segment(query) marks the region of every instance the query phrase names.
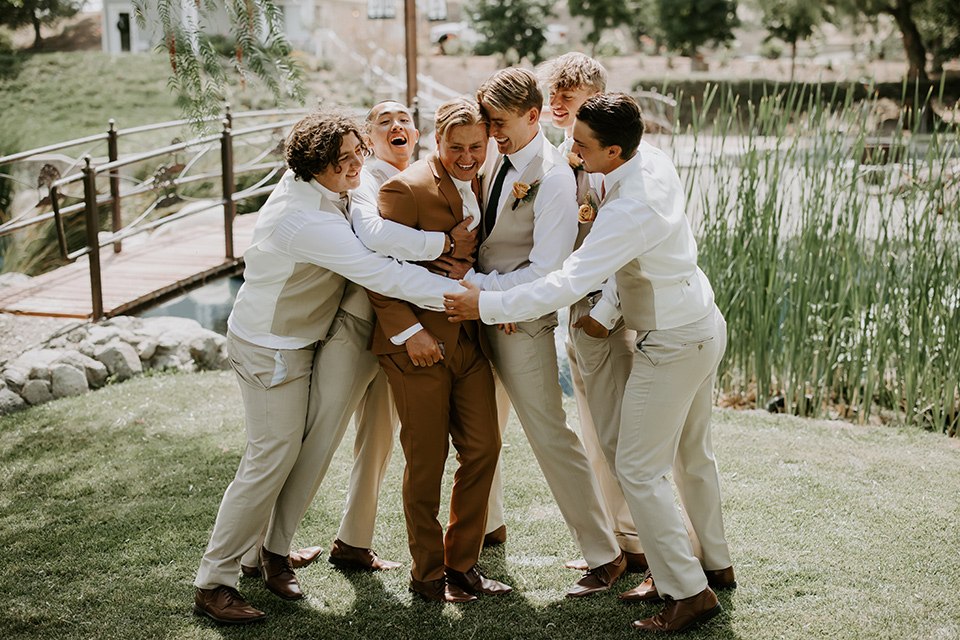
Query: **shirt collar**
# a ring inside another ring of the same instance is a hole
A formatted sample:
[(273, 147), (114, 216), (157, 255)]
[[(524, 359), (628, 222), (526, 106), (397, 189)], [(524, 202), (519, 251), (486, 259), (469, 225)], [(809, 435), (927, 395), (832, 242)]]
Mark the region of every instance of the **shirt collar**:
[(376, 158), (372, 164), (371, 170), (380, 170), (388, 179), (400, 173), (400, 170), (393, 165), (383, 160)]
[(617, 184), (639, 169), (641, 164), (641, 153), (639, 148), (633, 157), (613, 171), (607, 174), (603, 178), (603, 187), (605, 192), (609, 194)]
[(468, 192), (472, 192), (472, 187), (471, 182), (467, 181), (460, 180), (455, 178), (451, 175), (450, 177), (453, 182), (459, 191), (465, 190)]
[(543, 148), (544, 135), (538, 124), (538, 132), (534, 138), (526, 145), (521, 149), (507, 156), (510, 160), (511, 164), (518, 172), (522, 173)]
[(315, 179), (311, 179), (309, 183), (316, 191), (333, 202), (336, 202), (340, 200), (340, 193), (331, 191), (322, 185)]

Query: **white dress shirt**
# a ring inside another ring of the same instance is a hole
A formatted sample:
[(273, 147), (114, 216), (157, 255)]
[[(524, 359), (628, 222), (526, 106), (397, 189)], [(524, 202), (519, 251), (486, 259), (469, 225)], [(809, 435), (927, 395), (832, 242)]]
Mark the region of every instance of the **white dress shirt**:
[[(573, 249), (577, 234), (577, 222), (576, 182), (569, 168), (561, 164), (549, 169), (541, 180), (534, 201), (534, 221), (533, 246), (529, 255), (530, 264), (508, 273), (499, 273), (495, 270), (487, 274), (471, 271), (464, 277), (486, 291), (500, 291), (535, 280), (558, 268)], [(541, 129), (530, 142), (515, 153), (508, 155), (512, 166), (507, 172), (499, 202), (498, 216), (509, 215), (509, 204), (513, 201), (512, 184), (518, 180), (524, 171), (547, 143)], [(493, 175), (500, 169), (498, 162)]]
[(361, 184), (352, 194), (351, 216), (354, 230), (363, 243), (372, 250), (401, 260), (412, 261), (426, 261), (435, 259), (442, 254), (446, 239), (446, 233), (419, 230), (382, 218), (379, 213), (377, 205), (379, 189), (386, 180), (400, 173), (396, 167), (382, 160), (378, 159), (364, 166), (361, 176)]
[[(309, 263), (325, 268), (365, 287), (388, 296), (405, 299), (421, 307), (438, 311), (443, 311), (443, 293), (454, 290), (462, 290), (454, 281), (431, 273), (419, 266), (400, 262), (369, 250), (355, 235), (347, 218), (341, 212), (300, 209), (286, 215), (277, 211), (282, 217), (259, 243), (259, 249), (288, 264)], [(229, 321), (230, 329), (238, 336), (261, 346), (280, 349), (293, 349), (305, 347), (310, 341), (273, 335), (252, 329), (256, 322), (246, 322), (236, 314), (236, 308)], [(298, 190), (314, 189), (318, 203), (321, 195), (333, 202), (339, 201), (339, 194), (327, 189), (312, 179), (308, 184), (299, 183), (293, 186)], [(246, 295), (255, 295), (253, 291), (246, 291)]]
[[(639, 150), (630, 160), (605, 176), (607, 191), (622, 182), (619, 197), (604, 202), (591, 230), (580, 248), (567, 258), (560, 269), (536, 280), (506, 291), (484, 291), (479, 294), (480, 318), (487, 324), (521, 321), (539, 317), (563, 306), (570, 305), (597, 288), (631, 260), (637, 260), (653, 287), (657, 328), (665, 330), (703, 318), (713, 301), (712, 289), (697, 264), (696, 244), (684, 212), (685, 200), (682, 185), (669, 158), (660, 150), (642, 141)], [(694, 279), (703, 294), (693, 299), (684, 299), (674, 294)]]

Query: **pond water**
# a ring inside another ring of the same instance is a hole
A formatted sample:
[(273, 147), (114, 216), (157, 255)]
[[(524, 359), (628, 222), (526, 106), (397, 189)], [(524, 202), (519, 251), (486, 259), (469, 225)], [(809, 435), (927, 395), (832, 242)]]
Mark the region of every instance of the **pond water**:
[(218, 280), (142, 313), (141, 317), (171, 316), (195, 319), (205, 328), (224, 335), (227, 331), (227, 319), (232, 309), (234, 301), (243, 281), (241, 275)]

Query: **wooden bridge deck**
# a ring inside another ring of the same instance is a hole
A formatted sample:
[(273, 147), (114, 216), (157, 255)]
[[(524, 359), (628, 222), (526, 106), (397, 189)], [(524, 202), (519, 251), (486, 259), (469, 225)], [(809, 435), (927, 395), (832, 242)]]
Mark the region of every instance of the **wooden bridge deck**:
[[(103, 314), (107, 317), (140, 311), (151, 303), (184, 293), (213, 279), (242, 271), (242, 253), (249, 246), (257, 214), (248, 214), (235, 217), (233, 235), (235, 260), (226, 261), (223, 222), (181, 225), (163, 233), (152, 234), (140, 243), (124, 242), (122, 253), (114, 253), (111, 245), (100, 250)], [(17, 314), (88, 319), (93, 315), (88, 257), (84, 256), (75, 262), (36, 277), (21, 285), (0, 288), (0, 311)]]

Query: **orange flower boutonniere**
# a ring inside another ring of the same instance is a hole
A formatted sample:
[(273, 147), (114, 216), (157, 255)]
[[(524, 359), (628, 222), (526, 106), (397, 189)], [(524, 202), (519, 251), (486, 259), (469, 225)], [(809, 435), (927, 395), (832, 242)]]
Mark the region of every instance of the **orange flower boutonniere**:
[(596, 218), (597, 208), (592, 197), (589, 193), (584, 196), (584, 201), (579, 208), (578, 213), (578, 221), (581, 223), (591, 222)]
[(581, 158), (577, 154), (573, 153), (568, 153), (567, 158), (570, 166), (575, 172), (583, 169), (583, 163)]
[(516, 210), (520, 202), (526, 202), (534, 198), (542, 180), (537, 180), (528, 185), (528, 184), (521, 182), (514, 182), (512, 188), (512, 193), (514, 201), (510, 210)]

